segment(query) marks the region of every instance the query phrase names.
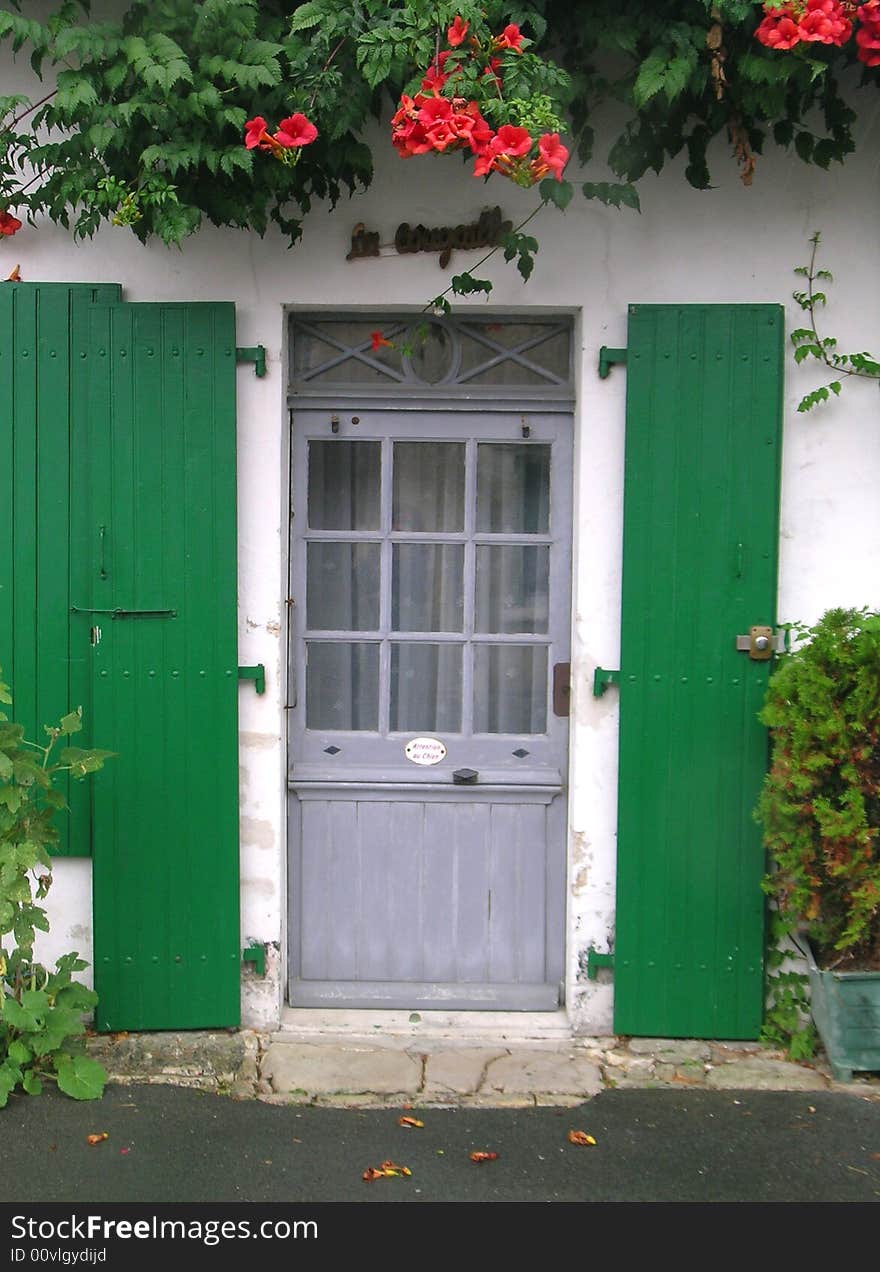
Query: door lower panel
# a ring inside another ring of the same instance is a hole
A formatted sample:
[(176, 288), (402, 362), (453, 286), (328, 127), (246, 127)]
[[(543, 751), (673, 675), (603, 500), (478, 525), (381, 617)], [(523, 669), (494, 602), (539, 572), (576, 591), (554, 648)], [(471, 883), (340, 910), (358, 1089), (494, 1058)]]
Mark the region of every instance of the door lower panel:
[(554, 859), (564, 853), (564, 799), (546, 788), (462, 792), (460, 788), (393, 796), (383, 787), (343, 793), (329, 784), (325, 794), (313, 783), (291, 795), (291, 837), (299, 845), (291, 891), (299, 922), (291, 952), (293, 1005), (554, 1010), (563, 970), (564, 861)]

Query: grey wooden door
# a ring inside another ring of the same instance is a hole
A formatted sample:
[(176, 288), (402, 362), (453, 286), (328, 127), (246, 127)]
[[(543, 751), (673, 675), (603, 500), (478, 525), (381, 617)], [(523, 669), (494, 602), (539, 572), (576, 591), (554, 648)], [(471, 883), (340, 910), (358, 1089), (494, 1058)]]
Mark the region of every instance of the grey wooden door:
[(554, 712), (554, 668), (569, 661), (572, 422), (567, 414), (368, 409), (348, 410), (296, 409), (292, 445), (292, 596), (295, 600), (290, 655), (290, 1001), (295, 1005), (554, 1009), (563, 975), (565, 899), (565, 784), (568, 720)]

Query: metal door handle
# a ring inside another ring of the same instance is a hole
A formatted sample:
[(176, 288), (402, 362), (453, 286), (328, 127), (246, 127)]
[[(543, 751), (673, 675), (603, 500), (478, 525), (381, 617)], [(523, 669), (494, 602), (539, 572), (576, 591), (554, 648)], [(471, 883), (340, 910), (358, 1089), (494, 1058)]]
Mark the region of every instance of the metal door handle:
[(468, 768), (454, 770), (453, 775), (453, 784), (476, 784), (479, 775), (478, 771)]

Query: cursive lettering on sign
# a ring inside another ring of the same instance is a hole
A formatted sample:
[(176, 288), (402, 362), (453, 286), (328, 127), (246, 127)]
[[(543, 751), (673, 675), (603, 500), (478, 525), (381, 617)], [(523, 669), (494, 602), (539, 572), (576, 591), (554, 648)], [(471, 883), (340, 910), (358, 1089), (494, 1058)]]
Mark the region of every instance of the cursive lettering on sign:
[(415, 226), (403, 222), (397, 229), (394, 242), (398, 253), (436, 252), (440, 254), (440, 264), (443, 269), (447, 266), (453, 249), (468, 250), (496, 246), (503, 235), (512, 231), (512, 222), (503, 220), (500, 207), (483, 212), (476, 223), (458, 225), (454, 227), (440, 227), (430, 228), (420, 224)]

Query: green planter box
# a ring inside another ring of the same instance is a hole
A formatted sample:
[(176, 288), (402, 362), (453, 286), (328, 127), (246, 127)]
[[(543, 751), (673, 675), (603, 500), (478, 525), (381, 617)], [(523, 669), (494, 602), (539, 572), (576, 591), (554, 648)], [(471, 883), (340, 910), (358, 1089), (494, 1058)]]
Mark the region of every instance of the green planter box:
[(805, 941), (797, 941), (798, 947), (807, 959), (812, 1015), (830, 1063), (834, 1078), (839, 1081), (850, 1081), (854, 1071), (880, 1071), (880, 972), (850, 972), (822, 971), (817, 966), (811, 950)]

